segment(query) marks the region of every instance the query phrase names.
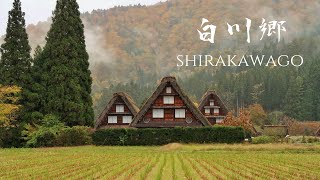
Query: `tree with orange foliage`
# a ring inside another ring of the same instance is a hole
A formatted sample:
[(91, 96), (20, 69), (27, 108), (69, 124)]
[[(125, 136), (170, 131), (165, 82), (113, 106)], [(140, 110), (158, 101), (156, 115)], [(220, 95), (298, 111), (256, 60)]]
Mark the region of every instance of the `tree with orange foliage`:
[(232, 112), (228, 112), (228, 113), (222, 123), (224, 124), (222, 125), (231, 126), (239, 126), (237, 123), (237, 121), (235, 117), (236, 116), (233, 116)]
[(231, 112), (229, 112), (223, 122), (223, 125), (228, 126), (238, 126), (243, 127), (246, 131), (250, 131), (252, 134), (256, 134), (256, 131), (251, 121), (250, 113), (251, 112), (246, 109), (242, 109), (244, 110), (241, 110), (239, 115), (238, 117), (234, 117)]
[(262, 126), (266, 124), (270, 124), (271, 123), (267, 122), (268, 118), (267, 120), (267, 115), (264, 110), (262, 106), (259, 104), (252, 104), (254, 105), (250, 105), (247, 109), (248, 112), (249, 110), (250, 118), (253, 124), (260, 126)]

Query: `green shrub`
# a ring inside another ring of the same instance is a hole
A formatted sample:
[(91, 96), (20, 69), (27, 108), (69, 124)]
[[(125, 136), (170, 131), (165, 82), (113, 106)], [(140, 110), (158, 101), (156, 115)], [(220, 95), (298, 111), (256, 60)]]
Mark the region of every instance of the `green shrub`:
[(252, 139), (252, 141), (253, 144), (263, 144), (272, 143), (276, 142), (276, 141), (275, 137), (269, 136), (259, 136)]
[(25, 140), (27, 141), (26, 144), (27, 147), (51, 147), (56, 145), (56, 138), (58, 133), (65, 127), (63, 123), (61, 123), (57, 117), (53, 115), (46, 115), (42, 121), (41, 125), (29, 125), (31, 124), (26, 125), (25, 129), (22, 133), (24, 137)]
[(28, 141), (28, 143), (27, 143), (29, 147), (51, 147), (55, 146), (56, 134), (55, 132), (49, 130), (47, 131), (41, 131), (43, 132), (38, 131), (38, 132), (33, 140), (36, 140), (34, 141)]
[(92, 141), (90, 129), (89, 127), (81, 126), (76, 126), (72, 127), (68, 127), (61, 130), (58, 134), (56, 138), (56, 145), (59, 146), (75, 146), (88, 145), (92, 143)]
[(239, 127), (235, 127), (213, 126), (215, 127), (191, 128), (157, 128), (135, 129), (107, 129), (99, 130), (93, 133), (93, 143), (96, 145), (128, 145), (132, 146), (137, 145), (161, 145), (175, 142), (182, 143), (238, 143), (243, 141), (245, 136), (243, 128)]
[(61, 122), (59, 120), (56, 116), (50, 115), (46, 115), (42, 121), (41, 119), (41, 125), (31, 125), (29, 124), (25, 126), (25, 130), (23, 131), (24, 139), (27, 141), (26, 144), (27, 147), (43, 147), (64, 146), (72, 146), (87, 145), (92, 143), (91, 133), (90, 132), (90, 128), (81, 126), (67, 127)]
[(93, 139), (93, 143), (97, 145), (119, 145), (122, 143), (118, 141), (121, 139), (119, 138), (126, 136), (126, 134), (128, 138), (127, 131), (127, 129), (110, 129), (106, 130), (102, 130), (94, 132), (92, 137)]
[(23, 139), (21, 139), (21, 132), (23, 127), (16, 125), (18, 126), (6, 127), (0, 127), (0, 147), (7, 148), (18, 148), (22, 147), (24, 143)]

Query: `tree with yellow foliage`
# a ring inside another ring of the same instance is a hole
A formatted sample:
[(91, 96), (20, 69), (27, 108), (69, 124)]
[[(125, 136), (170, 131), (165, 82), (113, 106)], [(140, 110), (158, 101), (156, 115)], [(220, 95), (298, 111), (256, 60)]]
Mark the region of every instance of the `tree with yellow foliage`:
[(16, 118), (20, 108), (20, 105), (18, 104), (20, 92), (21, 92), (21, 88), (16, 86), (4, 86), (0, 85), (0, 128), (6, 128), (12, 126), (12, 123)]

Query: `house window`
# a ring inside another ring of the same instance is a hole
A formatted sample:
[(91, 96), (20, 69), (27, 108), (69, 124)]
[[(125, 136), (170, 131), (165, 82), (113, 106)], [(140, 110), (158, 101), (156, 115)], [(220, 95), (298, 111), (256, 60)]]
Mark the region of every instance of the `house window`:
[(164, 118), (164, 109), (153, 109), (153, 118)]
[(214, 109), (214, 114), (219, 114), (219, 109), (217, 108)]
[(214, 101), (212, 100), (210, 100), (210, 106), (214, 106)]
[(175, 109), (175, 118), (185, 118), (186, 116), (186, 110), (184, 109)]
[(209, 108), (205, 108), (205, 114), (210, 114), (210, 109)]
[(111, 124), (116, 124), (117, 122), (117, 116), (108, 116), (108, 123)]
[(172, 93), (172, 88), (170, 87), (166, 87), (166, 93)]
[(163, 99), (164, 103), (165, 104), (174, 104), (174, 96), (164, 96), (164, 101)]
[(224, 119), (222, 118), (217, 118), (216, 121), (216, 123), (222, 123)]
[(128, 123), (129, 125), (132, 121), (132, 116), (123, 116), (123, 123)]
[(117, 113), (121, 113), (124, 112), (124, 105), (116, 105), (116, 111)]

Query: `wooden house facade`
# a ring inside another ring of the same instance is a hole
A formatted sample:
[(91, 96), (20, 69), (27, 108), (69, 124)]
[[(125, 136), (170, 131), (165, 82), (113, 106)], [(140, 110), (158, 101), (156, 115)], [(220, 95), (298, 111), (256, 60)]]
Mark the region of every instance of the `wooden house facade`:
[(200, 101), (198, 108), (205, 117), (207, 118), (211, 125), (217, 124), (221, 124), (228, 113), (228, 110), (221, 99), (220, 98), (215, 92), (216, 91), (207, 91), (203, 96), (201, 100)]
[(135, 117), (132, 122), (131, 127), (143, 128), (145, 127), (151, 128), (174, 127), (178, 126), (185, 127), (193, 127), (210, 126), (210, 124), (200, 111), (196, 107), (190, 99), (184, 93), (180, 87), (177, 83), (175, 77), (166, 77), (162, 79), (160, 84), (149, 99), (145, 103)]
[(106, 107), (100, 115), (95, 124), (95, 129), (112, 128), (124, 128), (129, 127), (135, 115), (138, 113), (139, 109), (133, 100), (128, 94), (121, 92), (117, 93), (115, 93), (112, 98), (109, 102)]

